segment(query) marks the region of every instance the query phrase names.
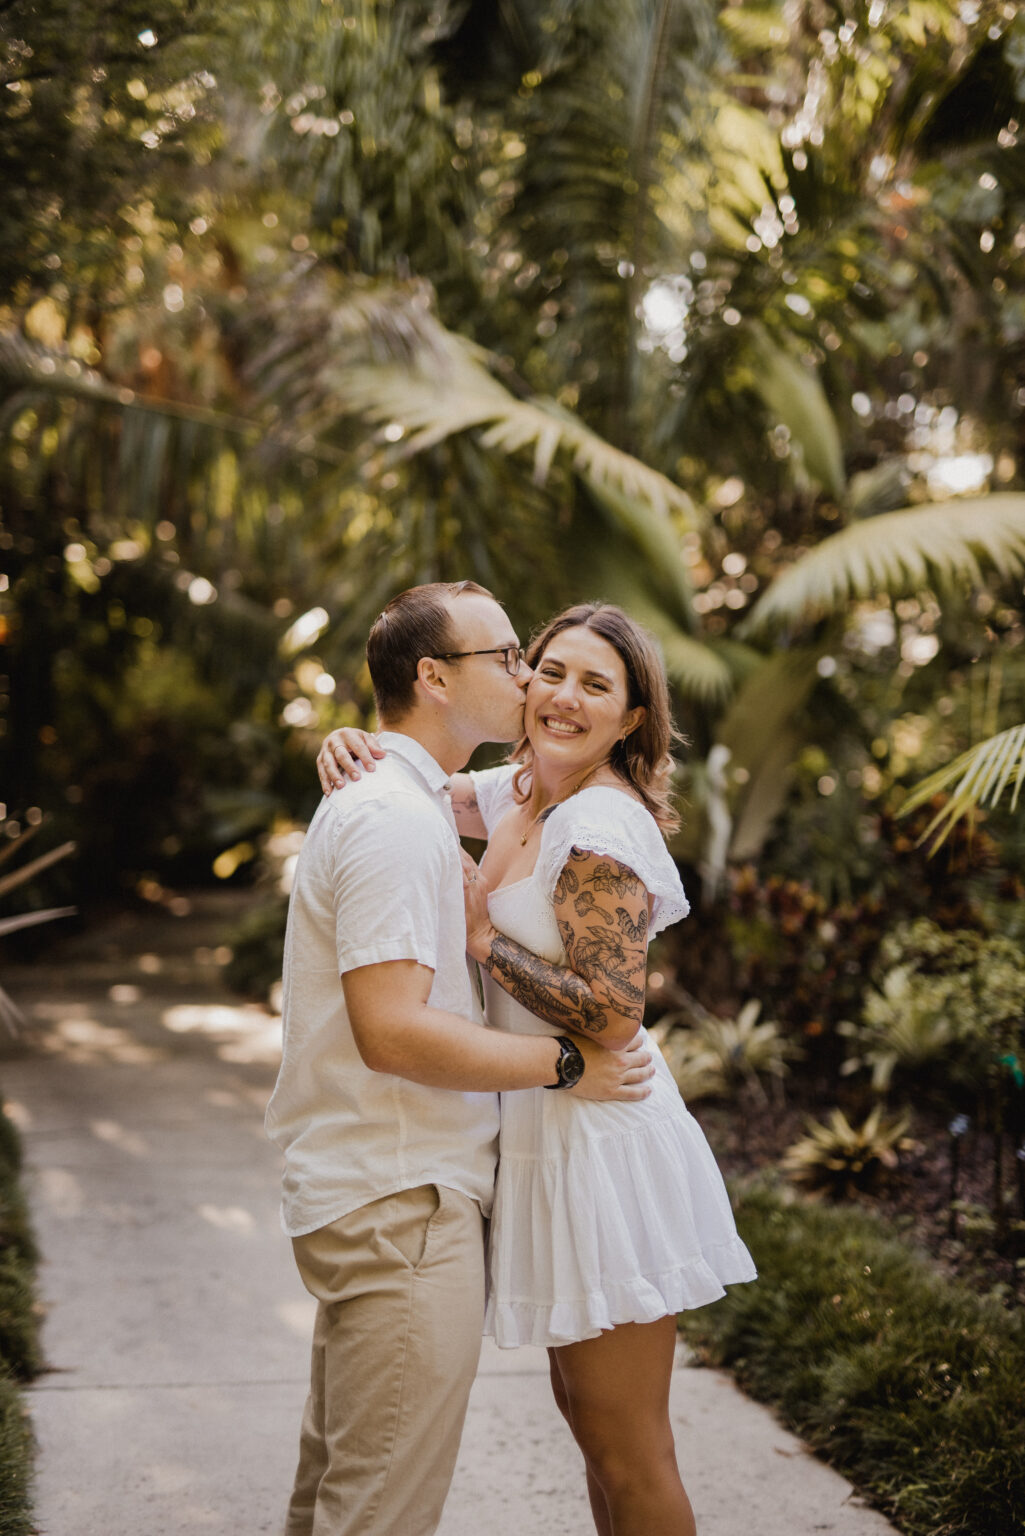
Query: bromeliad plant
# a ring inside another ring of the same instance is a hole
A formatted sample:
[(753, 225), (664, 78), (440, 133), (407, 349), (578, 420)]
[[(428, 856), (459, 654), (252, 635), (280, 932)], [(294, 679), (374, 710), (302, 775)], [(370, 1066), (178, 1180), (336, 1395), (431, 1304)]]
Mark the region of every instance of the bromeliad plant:
[[(688, 1011), (668, 1015), (659, 1023), (664, 1052), (685, 1100), (706, 1097), (729, 1098), (745, 1090), (754, 1094), (763, 1102), (767, 1102), (766, 1080), (779, 1098), (790, 1062), (802, 1054), (800, 1047), (783, 1036), (774, 1020), (758, 1021), (762, 1005), (758, 999), (749, 999), (734, 1018), (717, 1018), (691, 1001)], [(681, 1027), (689, 1017), (690, 1028)]]
[(876, 1191), (887, 1173), (897, 1167), (900, 1152), (909, 1146), (906, 1135), (910, 1122), (907, 1114), (896, 1121), (884, 1121), (881, 1106), (876, 1106), (860, 1125), (853, 1125), (839, 1108), (833, 1109), (825, 1122), (808, 1121), (808, 1134), (790, 1147), (784, 1155), (782, 1166), (789, 1177), (812, 1197), (842, 1199)]

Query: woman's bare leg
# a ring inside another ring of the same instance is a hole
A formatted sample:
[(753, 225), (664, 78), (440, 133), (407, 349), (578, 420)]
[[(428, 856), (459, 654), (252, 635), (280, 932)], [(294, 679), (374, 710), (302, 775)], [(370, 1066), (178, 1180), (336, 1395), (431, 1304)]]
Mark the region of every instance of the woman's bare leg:
[[(597, 1536), (613, 1536), (610, 1514), (605, 1494), (585, 1458), (585, 1464), (588, 1494)], [(549, 1352), (552, 1389), (556, 1404), (572, 1430), (573, 1428), (568, 1399), (555, 1350), (550, 1348)]]
[(566, 1399), (566, 1416), (595, 1483), (606, 1501), (610, 1524), (598, 1531), (609, 1536), (697, 1536), (693, 1513), (678, 1471), (668, 1405), (676, 1338), (675, 1317), (666, 1317), (650, 1324), (624, 1324), (591, 1339), (553, 1349)]

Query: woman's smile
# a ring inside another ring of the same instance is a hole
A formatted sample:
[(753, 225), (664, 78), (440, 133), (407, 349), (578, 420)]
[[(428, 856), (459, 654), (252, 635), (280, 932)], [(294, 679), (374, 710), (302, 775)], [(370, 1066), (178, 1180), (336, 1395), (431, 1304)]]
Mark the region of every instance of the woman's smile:
[(580, 734), (584, 728), (576, 722), (550, 715), (540, 716), (540, 723), (548, 730), (556, 734), (570, 736)]

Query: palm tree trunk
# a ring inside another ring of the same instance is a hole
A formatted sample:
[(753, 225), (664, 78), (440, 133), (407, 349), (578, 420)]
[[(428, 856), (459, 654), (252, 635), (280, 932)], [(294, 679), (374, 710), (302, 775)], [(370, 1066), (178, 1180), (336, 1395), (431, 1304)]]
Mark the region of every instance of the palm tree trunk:
[(628, 276), (625, 285), (626, 318), (624, 351), (620, 361), (620, 394), (623, 428), (620, 446), (627, 452), (635, 452), (635, 385), (637, 366), (637, 341), (638, 315), (646, 284), (646, 243), (650, 196), (653, 179), (653, 151), (662, 87), (668, 56), (672, 14), (675, 0), (659, 0), (649, 40), (647, 63), (639, 94), (630, 162), (632, 179), (635, 187)]

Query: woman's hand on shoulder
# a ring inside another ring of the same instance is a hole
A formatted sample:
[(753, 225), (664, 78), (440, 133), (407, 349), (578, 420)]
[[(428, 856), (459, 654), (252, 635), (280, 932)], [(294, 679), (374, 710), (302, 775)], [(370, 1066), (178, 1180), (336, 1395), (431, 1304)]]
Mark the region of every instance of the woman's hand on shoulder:
[(460, 849), (463, 873), (463, 889), (467, 936), (467, 952), (475, 959), (481, 962), (486, 960), (497, 932), (491, 922), (488, 910), (489, 889), (486, 878), (470, 854), (464, 849)]
[(343, 727), (332, 732), (324, 739), (316, 760), (318, 776), (325, 796), (331, 794), (334, 789), (344, 787), (347, 778), (358, 781), (363, 771), (374, 772), (377, 760), (386, 757), (386, 752), (377, 742), (375, 735), (359, 728)]

